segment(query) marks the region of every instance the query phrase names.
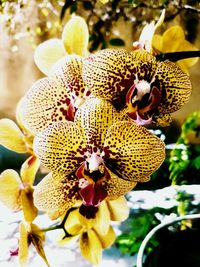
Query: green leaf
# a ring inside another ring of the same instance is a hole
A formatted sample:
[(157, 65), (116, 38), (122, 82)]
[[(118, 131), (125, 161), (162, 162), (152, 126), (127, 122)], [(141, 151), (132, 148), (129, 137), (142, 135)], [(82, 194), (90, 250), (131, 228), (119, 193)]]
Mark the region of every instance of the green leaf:
[(192, 166), (193, 166), (197, 169), (199, 170), (200, 168), (200, 156), (197, 156), (192, 162)]
[(109, 43), (110, 45), (115, 46), (125, 46), (125, 42), (120, 38), (114, 38), (110, 40)]

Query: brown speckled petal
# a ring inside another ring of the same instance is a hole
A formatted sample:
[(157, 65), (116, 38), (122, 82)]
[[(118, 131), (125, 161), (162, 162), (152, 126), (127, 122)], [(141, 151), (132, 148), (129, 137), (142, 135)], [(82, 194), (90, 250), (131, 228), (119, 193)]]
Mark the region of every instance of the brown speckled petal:
[(34, 203), (37, 208), (42, 211), (49, 212), (56, 212), (57, 216), (61, 215), (68, 209), (74, 205), (79, 196), (78, 193), (78, 182), (76, 177), (72, 174), (68, 176), (60, 176), (56, 174), (50, 173), (35, 187), (33, 198), (34, 196)]
[(105, 163), (108, 168), (119, 177), (125, 180), (136, 182), (142, 182), (152, 174), (162, 163), (165, 157), (165, 153), (164, 144), (161, 140), (152, 134), (145, 128), (141, 126), (137, 126), (135, 123), (123, 122), (118, 122), (109, 128), (106, 137), (104, 146), (105, 156)]
[(22, 104), (23, 116), (23, 120), (27, 125), (28, 129), (30, 129), (33, 134), (36, 134), (44, 129), (53, 123), (57, 121), (64, 121), (68, 119), (67, 115), (67, 111), (69, 107), (70, 103), (69, 95), (70, 97), (70, 91), (63, 87), (55, 83), (52, 79), (46, 78), (42, 78), (35, 83), (30, 89), (25, 96)]
[(84, 133), (85, 133), (88, 144), (100, 148), (102, 147), (104, 142), (106, 133), (109, 127), (113, 124), (119, 120), (119, 115), (111, 103), (105, 100), (93, 97), (93, 98), (87, 100), (78, 110), (76, 114), (75, 121), (79, 127), (84, 129)]
[(120, 178), (109, 170), (108, 171), (110, 175), (110, 179), (107, 180), (104, 186), (108, 194), (108, 199), (111, 200), (116, 199), (124, 195), (128, 192), (130, 191), (136, 186), (137, 182), (126, 180)]
[(146, 80), (150, 82), (156, 70), (157, 64), (155, 57), (145, 51), (141, 50), (136, 51), (132, 52), (128, 52), (122, 49), (105, 49), (98, 52), (90, 56), (83, 61), (83, 78), (87, 86), (91, 91), (94, 95), (111, 101), (117, 109), (121, 109), (125, 104), (126, 100), (125, 100), (127, 92), (131, 88), (135, 81), (140, 80)]
[(192, 91), (192, 88), (190, 80), (188, 75), (184, 72), (174, 63), (169, 61), (164, 61), (166, 62), (159, 62), (158, 65), (157, 71), (155, 75), (155, 83), (158, 83), (162, 91), (162, 97), (160, 105), (158, 106), (158, 110), (162, 113), (164, 114), (174, 112), (178, 110), (188, 101)]
[[(86, 83), (86, 85), (92, 92), (96, 96), (101, 97), (105, 99), (114, 101), (119, 99), (119, 97), (124, 98), (120, 100), (124, 101), (124, 106), (125, 104), (125, 94), (132, 85), (135, 78), (136, 66), (138, 65), (134, 61), (134, 57), (126, 51), (122, 49), (105, 49), (98, 52), (90, 56), (83, 61), (83, 78)], [(123, 93), (124, 96), (122, 96), (122, 91)]]
[(79, 96), (80, 97), (87, 95), (87, 91), (84, 83), (82, 77), (82, 57), (81, 57), (77, 55), (69, 55), (65, 57), (64, 57), (57, 62), (53, 67), (50, 73), (50, 77), (58, 84), (59, 84), (63, 87), (70, 88), (68, 89), (72, 92), (70, 93), (75, 97)]
[(56, 123), (50, 126), (36, 136), (34, 140), (34, 146), (35, 152), (41, 161), (45, 166), (51, 170), (56, 172), (62, 175), (67, 175), (71, 173), (77, 169), (79, 165), (83, 160), (83, 154), (84, 156), (86, 142), (83, 137), (82, 133), (74, 123), (68, 121), (64, 122)]

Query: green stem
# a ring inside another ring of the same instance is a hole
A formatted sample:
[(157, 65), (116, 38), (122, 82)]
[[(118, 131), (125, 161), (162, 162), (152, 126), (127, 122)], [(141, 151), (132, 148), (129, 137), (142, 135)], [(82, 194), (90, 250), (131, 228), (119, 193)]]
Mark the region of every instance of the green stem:
[(191, 215), (186, 215), (177, 217), (169, 220), (165, 222), (161, 223), (155, 227), (147, 234), (140, 247), (138, 252), (137, 259), (137, 267), (142, 267), (143, 265), (143, 255), (147, 244), (154, 234), (159, 230), (164, 227), (172, 224), (179, 221), (191, 219), (190, 220), (196, 219), (200, 219), (200, 214), (193, 214)]
[(177, 52), (173, 52), (158, 54), (156, 57), (156, 59), (160, 61), (169, 60), (173, 62), (175, 62), (179, 60), (184, 59), (196, 57), (200, 57), (200, 50), (196, 51), (185, 51)]
[(70, 213), (71, 212), (76, 209), (78, 208), (72, 207), (74, 208), (70, 208), (66, 213), (61, 223), (56, 225), (53, 225), (47, 228), (41, 230), (42, 232), (46, 232), (55, 230), (59, 229), (63, 229), (63, 230), (65, 234), (65, 237), (64, 235), (63, 239), (67, 237), (71, 237), (74, 236), (70, 234), (66, 231), (65, 227), (65, 223)]
[(46, 232), (59, 229), (61, 228), (61, 225), (60, 224), (58, 225), (51, 226), (47, 228), (41, 230), (42, 232)]

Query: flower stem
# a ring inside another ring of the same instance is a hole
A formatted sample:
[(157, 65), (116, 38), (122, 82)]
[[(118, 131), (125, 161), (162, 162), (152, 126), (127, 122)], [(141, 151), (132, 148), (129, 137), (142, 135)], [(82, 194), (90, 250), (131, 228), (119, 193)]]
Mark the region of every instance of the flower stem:
[(200, 57), (200, 50), (196, 51), (184, 51), (176, 52), (162, 53), (157, 55), (156, 58), (156, 59), (160, 61), (169, 60), (173, 62), (175, 62), (179, 60), (184, 59), (196, 57)]
[(137, 267), (142, 267), (143, 265), (143, 257), (144, 251), (146, 247), (147, 244), (154, 234), (159, 230), (164, 227), (179, 221), (190, 219), (191, 220), (196, 219), (200, 219), (200, 214), (193, 214), (191, 215), (186, 215), (177, 217), (169, 220), (165, 222), (161, 223), (155, 227), (147, 234), (142, 243), (139, 249), (137, 257)]

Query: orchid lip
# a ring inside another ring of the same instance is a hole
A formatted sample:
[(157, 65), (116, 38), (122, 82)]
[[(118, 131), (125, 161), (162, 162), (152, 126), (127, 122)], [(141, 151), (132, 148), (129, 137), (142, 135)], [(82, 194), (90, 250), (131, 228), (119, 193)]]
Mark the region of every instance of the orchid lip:
[(99, 170), (99, 166), (103, 163), (103, 158), (99, 155), (98, 154), (98, 153), (93, 152), (90, 157), (89, 156), (86, 160), (88, 164), (87, 165), (90, 172), (97, 171)]
[(160, 103), (161, 99), (161, 93), (159, 89), (157, 87), (153, 86), (151, 88), (151, 83), (143, 79), (144, 80), (139, 80), (135, 81), (131, 88), (129, 90), (126, 96), (126, 101), (128, 109), (127, 113), (137, 124), (142, 125), (146, 125), (151, 123), (152, 119), (153, 111), (157, 108)]

